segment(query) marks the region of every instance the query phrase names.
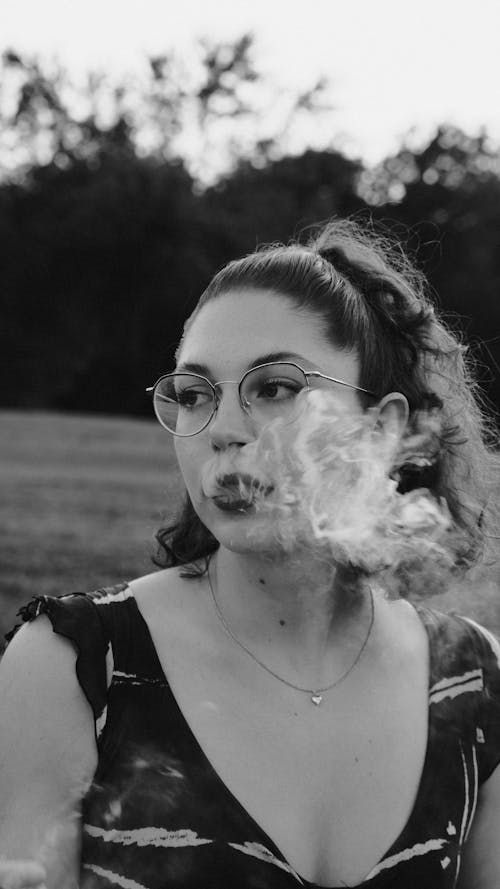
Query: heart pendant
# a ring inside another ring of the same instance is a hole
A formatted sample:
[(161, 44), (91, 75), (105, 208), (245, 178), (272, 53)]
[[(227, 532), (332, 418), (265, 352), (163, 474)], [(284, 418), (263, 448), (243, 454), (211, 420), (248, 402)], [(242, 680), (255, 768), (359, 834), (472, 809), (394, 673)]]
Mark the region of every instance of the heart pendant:
[(314, 693), (311, 697), (311, 701), (318, 707), (321, 703), (323, 699), (322, 695), (318, 693)]

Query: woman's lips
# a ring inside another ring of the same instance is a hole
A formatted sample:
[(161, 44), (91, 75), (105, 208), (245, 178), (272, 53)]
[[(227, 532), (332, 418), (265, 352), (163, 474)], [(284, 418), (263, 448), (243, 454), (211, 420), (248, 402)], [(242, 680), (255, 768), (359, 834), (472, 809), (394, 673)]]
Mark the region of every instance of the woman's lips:
[(254, 502), (247, 500), (228, 498), (224, 496), (216, 496), (211, 499), (220, 510), (230, 512), (247, 512), (254, 509)]
[(247, 511), (253, 507), (259, 498), (268, 496), (273, 491), (273, 486), (248, 474), (229, 473), (217, 479), (217, 493), (213, 494), (210, 499), (221, 509), (228, 511)]
[(271, 491), (273, 486), (269, 484), (264, 480), (246, 473), (229, 473), (225, 475), (217, 478), (217, 483), (219, 487), (225, 490), (235, 490), (239, 492), (261, 492), (266, 494)]

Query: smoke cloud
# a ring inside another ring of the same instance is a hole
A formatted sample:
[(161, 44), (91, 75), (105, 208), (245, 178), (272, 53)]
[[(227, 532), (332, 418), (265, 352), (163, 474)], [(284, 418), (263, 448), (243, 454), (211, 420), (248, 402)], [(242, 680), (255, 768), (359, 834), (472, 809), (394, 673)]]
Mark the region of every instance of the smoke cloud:
[(440, 420), (436, 412), (419, 417), (418, 434), (406, 433), (401, 440), (389, 427), (377, 422), (377, 410), (353, 412), (328, 390), (317, 389), (304, 393), (301, 413), (293, 423), (280, 419), (265, 427), (255, 441), (217, 455), (205, 469), (202, 486), (206, 496), (225, 498), (245, 510), (250, 504), (256, 512), (271, 519), (267, 529), (279, 547), (291, 554), (298, 545), (312, 546), (337, 564), (349, 566), (368, 574), (384, 573), (386, 579), (410, 565), (432, 565), (435, 573), (451, 572), (454, 563), (457, 531), (445, 501), (424, 487), (403, 492), (399, 484), (402, 467), (409, 464), (417, 469), (432, 466), (439, 454)]

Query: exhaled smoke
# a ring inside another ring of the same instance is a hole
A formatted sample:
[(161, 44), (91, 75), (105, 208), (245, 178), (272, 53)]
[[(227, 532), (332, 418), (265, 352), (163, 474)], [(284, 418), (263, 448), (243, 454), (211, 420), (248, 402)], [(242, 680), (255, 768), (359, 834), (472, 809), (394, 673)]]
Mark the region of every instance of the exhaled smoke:
[(3, 889), (46, 889), (45, 884), (46, 874), (42, 865), (35, 861), (27, 860), (4, 860), (0, 859), (0, 884)]
[(439, 453), (440, 430), (439, 417), (435, 412), (419, 417), (418, 434), (408, 434), (401, 440), (388, 425), (377, 422), (377, 411), (356, 412), (340, 403), (338, 397), (325, 390), (313, 390), (304, 395), (301, 415), (291, 423), (278, 420), (266, 427), (255, 442), (220, 455), (205, 469), (204, 490), (208, 496), (234, 496), (243, 506), (250, 503), (258, 513), (272, 517), (269, 524), (276, 543), (291, 554), (298, 544), (316, 546), (338, 564), (348, 565), (370, 574), (384, 571), (394, 574), (406, 565), (429, 559), (440, 570), (452, 568), (456, 547), (450, 543), (457, 534), (446, 503), (424, 487), (404, 493), (398, 489), (402, 465), (421, 469), (434, 464)]
[[(32, 848), (28, 845), (25, 851), (26, 857), (22, 859), (7, 859), (0, 855), (0, 886), (4, 889), (60, 889), (78, 889), (77, 860), (80, 830), (78, 804), (72, 793), (70, 800), (50, 819), (49, 826), (45, 825), (43, 835), (34, 836)], [(85, 786), (81, 786), (81, 792), (85, 792)]]

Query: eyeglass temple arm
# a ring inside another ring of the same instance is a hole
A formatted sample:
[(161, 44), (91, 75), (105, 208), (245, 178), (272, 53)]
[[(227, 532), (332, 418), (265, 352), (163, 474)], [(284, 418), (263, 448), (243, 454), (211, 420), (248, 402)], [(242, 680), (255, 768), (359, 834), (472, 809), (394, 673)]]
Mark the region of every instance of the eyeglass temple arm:
[[(171, 403), (171, 399), (159, 393), (158, 392), (156, 397), (160, 400), (163, 400), (167, 402)], [(154, 390), (155, 389), (154, 385), (153, 387), (149, 387), (144, 391), (149, 392), (150, 392)]]
[[(160, 400), (169, 401), (170, 401), (170, 399), (163, 395), (159, 393), (158, 392), (156, 397)], [(146, 388), (145, 391), (147, 393), (152, 392), (156, 389), (156, 384), (154, 385)]]
[(361, 391), (376, 398), (380, 397), (372, 391), (346, 382), (326, 375), (318, 371), (307, 371), (305, 373), (306, 377), (313, 376), (328, 380), (349, 388), (353, 389), (357, 391)]

